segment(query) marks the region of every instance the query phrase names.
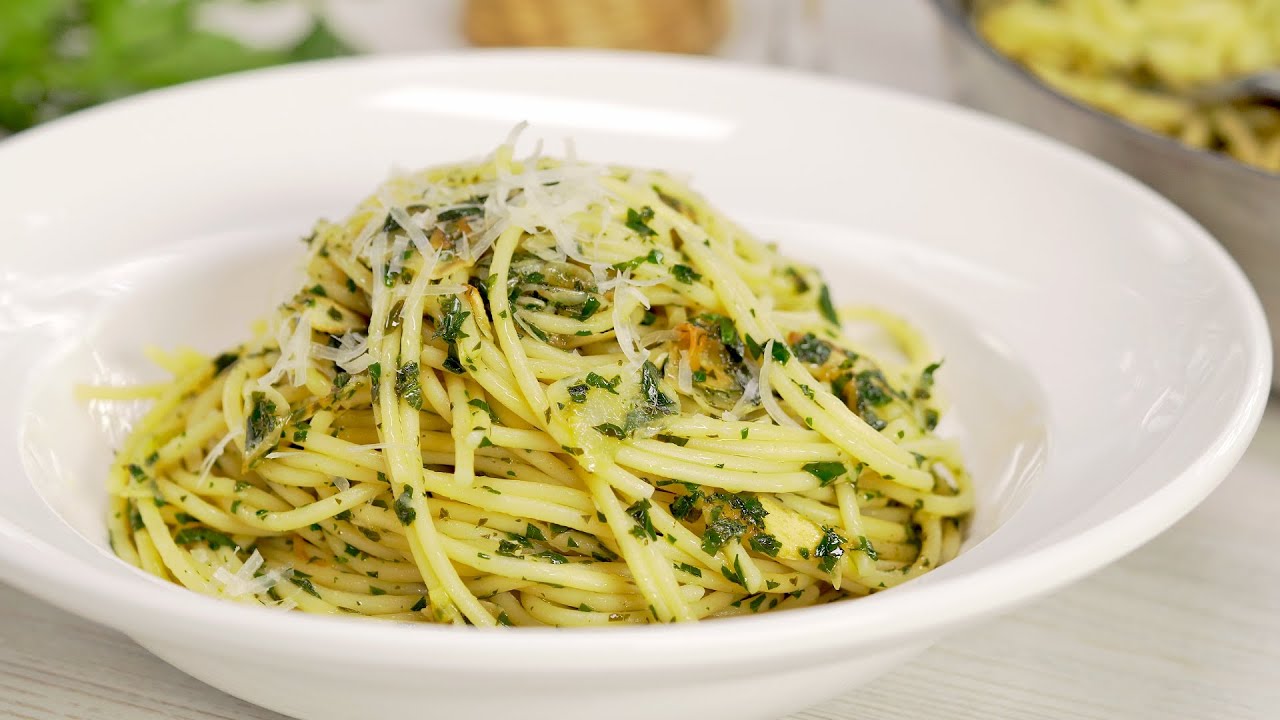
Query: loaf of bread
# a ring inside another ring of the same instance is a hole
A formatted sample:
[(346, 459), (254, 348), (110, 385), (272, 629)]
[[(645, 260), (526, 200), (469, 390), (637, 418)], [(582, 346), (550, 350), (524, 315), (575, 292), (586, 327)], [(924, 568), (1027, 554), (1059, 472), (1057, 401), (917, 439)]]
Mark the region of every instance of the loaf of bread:
[(464, 12), (464, 33), (471, 44), (488, 47), (541, 46), (610, 48), (686, 53), (704, 53), (712, 51), (726, 32), (731, 15), (729, 0), (467, 0)]

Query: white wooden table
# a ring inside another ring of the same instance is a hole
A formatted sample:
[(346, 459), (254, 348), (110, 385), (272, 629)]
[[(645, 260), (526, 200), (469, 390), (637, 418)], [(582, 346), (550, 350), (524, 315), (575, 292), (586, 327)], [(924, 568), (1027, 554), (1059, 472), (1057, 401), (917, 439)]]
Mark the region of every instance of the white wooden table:
[[(1280, 719), (1280, 566), (1274, 561), (1280, 542), (1280, 406), (1270, 411), (1256, 440), (1237, 470), (1207, 502), (1162, 537), (1094, 576), (1014, 614), (947, 638), (908, 666), (836, 700), (794, 716), (792, 720), (1064, 718), (1257, 719)], [(49, 607), (0, 584), (0, 717), (28, 720), (281, 720), (281, 716), (237, 701), (174, 670), (122, 636)], [(930, 34), (930, 19), (917, 0), (828, 0), (830, 67), (845, 74), (939, 95), (945, 90)], [(752, 51), (739, 44), (730, 54), (748, 58)], [(386, 6), (393, 0), (372, 0), (373, 6)]]

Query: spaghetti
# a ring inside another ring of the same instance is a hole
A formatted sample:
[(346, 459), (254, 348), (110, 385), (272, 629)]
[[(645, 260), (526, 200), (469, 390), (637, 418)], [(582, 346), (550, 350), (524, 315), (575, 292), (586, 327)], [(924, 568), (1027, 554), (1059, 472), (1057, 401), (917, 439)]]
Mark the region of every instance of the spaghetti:
[[(387, 619), (479, 625), (580, 626), (693, 620), (812, 605), (893, 587), (954, 557), (973, 492), (956, 448), (933, 433), (941, 411), (932, 386), (935, 365), (922, 338), (901, 320), (874, 308), (836, 312), (819, 274), (761, 244), (668, 174), (539, 157), (513, 158), (514, 137), (484, 161), (393, 177), (341, 224), (320, 223), (307, 241), (306, 284), (242, 345), (211, 359), (193, 351), (152, 354), (173, 376), (172, 382), (142, 387), (132, 396), (152, 401), (110, 468), (109, 540), (121, 559), (192, 590), (244, 603)], [(873, 351), (846, 334), (841, 321), (882, 330), (894, 347)], [(89, 389), (89, 398), (130, 398), (123, 388)]]

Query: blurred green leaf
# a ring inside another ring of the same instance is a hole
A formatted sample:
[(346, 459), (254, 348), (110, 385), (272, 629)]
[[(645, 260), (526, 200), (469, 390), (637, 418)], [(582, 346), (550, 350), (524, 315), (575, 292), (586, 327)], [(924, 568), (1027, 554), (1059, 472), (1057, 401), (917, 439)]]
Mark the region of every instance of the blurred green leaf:
[(352, 54), (353, 50), (329, 29), (327, 23), (317, 17), (311, 30), (289, 53), (289, 59), (295, 61), (313, 60)]
[(252, 48), (229, 36), (201, 30), (195, 26), (196, 9), (203, 0), (0, 0), (0, 128), (16, 131), (61, 114), (136, 92), (222, 74), (298, 60), (308, 60), (348, 54), (353, 51), (317, 17), (309, 33), (293, 47), (279, 52)]

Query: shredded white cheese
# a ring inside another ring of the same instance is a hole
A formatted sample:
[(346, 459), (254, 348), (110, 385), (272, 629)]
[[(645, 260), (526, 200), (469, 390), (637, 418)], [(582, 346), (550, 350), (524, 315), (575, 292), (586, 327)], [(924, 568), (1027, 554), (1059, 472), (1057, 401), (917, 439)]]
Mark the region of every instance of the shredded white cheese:
[(290, 317), (294, 326), (292, 332), (286, 330), (288, 319), (277, 327), (276, 334), (280, 355), (270, 371), (258, 380), (259, 387), (271, 386), (287, 375), (293, 387), (305, 384), (312, 344), (311, 337), (311, 328), (309, 316), (303, 311)]
[(689, 355), (687, 352), (681, 352), (677, 370), (677, 386), (680, 392), (691, 396), (693, 392), (692, 373)]
[(646, 296), (635, 288), (628, 286), (615, 291), (612, 317), (616, 338), (620, 348), (633, 366), (640, 367), (648, 358), (648, 354), (640, 342), (638, 326), (631, 318), (632, 311), (637, 304), (647, 309), (651, 306)]
[(354, 331), (350, 331), (337, 338), (339, 344), (338, 348), (313, 342), (311, 356), (321, 359), (333, 361), (337, 366), (348, 373), (355, 374), (362, 372), (372, 364), (373, 359), (367, 351), (367, 338), (361, 333)]
[(722, 417), (727, 421), (735, 421), (739, 419), (749, 412), (759, 398), (759, 383), (758, 376), (750, 379), (745, 386), (742, 394), (739, 399), (731, 410), (725, 412)]
[(786, 413), (773, 395), (769, 377), (772, 366), (772, 347), (775, 340), (771, 339), (765, 343), (759, 377), (760, 398), (766, 410), (776, 423), (785, 427), (802, 427)]
[(204, 459), (201, 464), (199, 477), (197, 482), (197, 486), (206, 479), (213, 466), (233, 440), (235, 438), (243, 434), (243, 429), (238, 428), (230, 431), (212, 448)]
[(223, 594), (232, 597), (254, 596), (264, 594), (291, 573), (291, 569), (286, 568), (282, 570), (273, 569), (255, 577), (258, 570), (262, 567), (264, 560), (256, 548), (253, 553), (234, 574), (225, 567), (218, 567), (212, 576), (222, 587)]

